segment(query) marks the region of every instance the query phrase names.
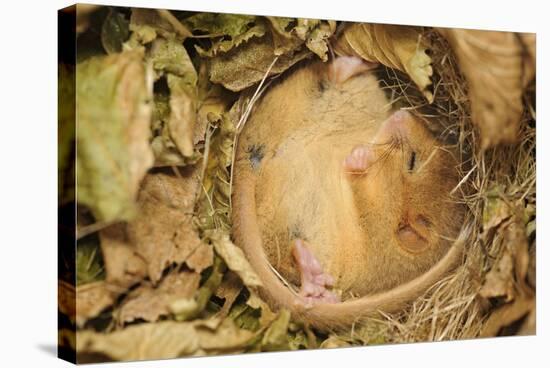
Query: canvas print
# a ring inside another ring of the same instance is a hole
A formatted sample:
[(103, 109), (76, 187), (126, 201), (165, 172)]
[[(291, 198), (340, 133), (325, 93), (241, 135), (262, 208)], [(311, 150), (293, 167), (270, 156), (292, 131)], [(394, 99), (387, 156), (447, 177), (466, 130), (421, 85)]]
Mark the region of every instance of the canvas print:
[(536, 34), (350, 22), (345, 21), (79, 4), (59, 11), (59, 168), (59, 357), (81, 363), (348, 347), (536, 334), (536, 81)]

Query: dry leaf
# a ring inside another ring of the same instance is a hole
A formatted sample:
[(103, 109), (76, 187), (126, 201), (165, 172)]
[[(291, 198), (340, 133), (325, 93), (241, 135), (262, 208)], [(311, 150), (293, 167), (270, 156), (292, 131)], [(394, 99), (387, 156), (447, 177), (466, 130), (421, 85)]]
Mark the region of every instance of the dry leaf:
[(182, 155), (188, 157), (192, 155), (194, 146), (193, 141), (193, 130), (196, 123), (197, 74), (190, 58), (182, 42), (172, 38), (165, 39), (159, 38), (153, 42), (149, 56), (155, 70), (166, 74), (167, 83), (170, 90), (169, 104), (170, 110), (170, 117), (168, 121), (168, 130), (173, 141)]
[(143, 54), (137, 51), (129, 51), (109, 56), (91, 58), (77, 65), (77, 154), (77, 182), (78, 202), (89, 207), (98, 221), (128, 220), (134, 215), (134, 203), (142, 178), (153, 163), (153, 154), (149, 145), (151, 106), (149, 102), (152, 87), (147, 85), (146, 71), (143, 65)]
[(172, 263), (181, 264), (199, 248), (205, 246), (200, 240), (192, 222), (193, 207), (198, 188), (197, 178), (194, 169), (188, 176), (181, 179), (177, 177), (163, 174), (150, 174), (145, 179), (139, 197), (139, 215), (136, 220), (128, 224), (128, 234), (130, 242), (137, 248), (138, 252), (148, 262), (148, 275), (155, 284), (160, 278), (164, 269)]
[[(184, 166), (193, 165), (200, 161), (202, 157), (201, 153), (195, 148), (191, 157), (184, 157), (173, 140), (169, 125), (171, 117), (170, 104), (170, 97), (166, 94), (158, 92), (155, 95), (155, 106), (152, 124), (153, 138), (151, 144), (152, 149), (155, 155), (155, 167), (180, 166)], [(194, 140), (197, 133), (196, 124), (193, 130), (193, 146), (196, 142)], [(183, 140), (188, 139), (188, 137)]]
[(200, 322), (196, 323), (196, 327), (201, 349), (212, 354), (219, 353), (225, 353), (233, 351), (236, 349), (241, 349), (247, 346), (254, 335), (251, 331), (241, 329), (237, 328), (233, 321), (229, 319), (225, 319), (215, 328), (208, 328), (208, 325), (211, 321), (201, 324)]
[(328, 60), (328, 40), (333, 34), (336, 28), (336, 25), (334, 21), (328, 21), (328, 23), (321, 23), (318, 27), (313, 30), (308, 38), (307, 37), (306, 44), (307, 48), (309, 49), (325, 62)]
[(440, 33), (449, 41), (458, 60), (462, 72), (467, 80), (473, 121), (480, 129), (482, 147), (487, 148), (503, 143), (516, 143), (519, 137), (520, 120), (523, 109), (522, 96), (526, 84), (531, 81), (535, 73), (535, 36), (531, 34), (522, 34), (507, 32), (455, 29), (439, 29)]
[(261, 311), (261, 315), (259, 320), (259, 324), (260, 328), (262, 328), (270, 324), (277, 316), (277, 314), (271, 310), (271, 308), (257, 295), (255, 291), (250, 290), (250, 295), (246, 303), (249, 306), (255, 309), (259, 309)]
[(331, 20), (327, 21), (323, 20), (297, 18), (271, 17), (267, 17), (271, 24), (273, 41), (275, 48), (274, 54), (279, 55), (288, 54), (300, 49), (304, 42), (306, 47), (324, 61), (328, 61), (328, 40), (333, 34), (336, 29), (336, 22)]
[(102, 311), (111, 306), (116, 299), (116, 297), (125, 291), (125, 290), (109, 284), (103, 281), (96, 282), (77, 287), (76, 292), (76, 324), (80, 327), (84, 325), (87, 320), (97, 317)]
[[(229, 90), (237, 92), (249, 87), (258, 82), (264, 77), (270, 66), (276, 57), (275, 51), (276, 51), (271, 35), (267, 35), (260, 39), (255, 38), (237, 48), (233, 49), (229, 52), (218, 56), (211, 60), (209, 72), (211, 81), (215, 83), (220, 83)], [(273, 75), (281, 73), (299, 61), (311, 55), (308, 49), (301, 49), (293, 53), (280, 55), (270, 71), (268, 75)]]
[(527, 282), (527, 274), (529, 262), (528, 244), (524, 226), (520, 220), (515, 217), (500, 230), (500, 232), (505, 247), (500, 256), (486, 276), (485, 282), (480, 291), (480, 295), (485, 298), (500, 297), (504, 297), (506, 302), (509, 302), (517, 297), (530, 296), (534, 294)]
[[(212, 265), (214, 255), (212, 246), (207, 246), (203, 244), (203, 245), (197, 248), (185, 261), (188, 267), (195, 271), (195, 272), (200, 273), (204, 270)], [(185, 233), (179, 232), (175, 237), (181, 236), (185, 236)], [(179, 239), (175, 239), (176, 243), (181, 243), (185, 242), (185, 239), (180, 241)]]
[(336, 335), (331, 335), (321, 343), (320, 348), (329, 348), (327, 349), (334, 348), (338, 348), (347, 347), (351, 345)]
[(271, 324), (264, 334), (261, 342), (262, 350), (265, 351), (274, 351), (289, 350), (289, 342), (288, 329), (290, 321), (291, 316), (289, 311), (285, 309), (280, 311), (278, 316)]
[(199, 69), (198, 76), (198, 95), (199, 105), (197, 115), (197, 123), (195, 127), (194, 143), (205, 140), (206, 129), (209, 123), (208, 115), (219, 117), (228, 110), (232, 103), (235, 99), (234, 95), (219, 85), (211, 83), (209, 79), (207, 63), (202, 63)]
[(489, 318), (485, 323), (483, 329), (480, 333), (480, 337), (492, 337), (497, 336), (499, 332), (502, 328), (510, 325), (534, 310), (535, 306), (535, 299), (530, 297), (523, 297), (516, 299), (513, 303), (505, 304), (497, 310), (493, 312)]
[(534, 305), (532, 309), (529, 313), (526, 319), (523, 323), (518, 332), (518, 335), (526, 336), (527, 335), (536, 335), (536, 305)]
[(433, 72), (431, 64), (431, 58), (426, 52), (427, 46), (421, 36), (421, 31), (418, 27), (378, 24), (354, 23), (345, 28), (335, 44), (335, 50), (338, 55), (358, 56), (370, 62), (378, 62), (388, 67), (407, 73), (412, 80), (430, 103), (433, 101), (433, 94), (427, 89), (431, 84), (431, 77)]
[(146, 323), (129, 326), (121, 330), (106, 334), (89, 331), (81, 331), (77, 333), (77, 350), (80, 354), (85, 353), (102, 353), (116, 360), (124, 361), (139, 360), (166, 359), (184, 356), (239, 352), (246, 347), (253, 335), (250, 331), (238, 329), (231, 320), (225, 320), (221, 322), (212, 319), (205, 321), (181, 322), (166, 321), (154, 323)]
[(190, 85), (182, 78), (168, 74), (167, 79), (170, 90), (170, 118), (168, 122), (168, 126), (170, 134), (177, 147), (183, 156), (189, 157), (193, 155), (194, 147), (194, 129), (196, 122), (196, 90), (194, 85)]
[(198, 178), (195, 168), (186, 168), (181, 178), (161, 173), (149, 174), (144, 180), (139, 196), (138, 203), (139, 210), (137, 218), (126, 225), (117, 225), (101, 231), (101, 244), (104, 257), (107, 279), (112, 282), (120, 282), (125, 285), (129, 285), (128, 279), (133, 280), (139, 280), (146, 273), (155, 285), (160, 280), (163, 270), (172, 263), (179, 264), (183, 263), (196, 252), (201, 252), (201, 261), (194, 260), (196, 269), (204, 269), (207, 264), (212, 262), (212, 258), (208, 259), (209, 252), (200, 248), (209, 246), (201, 242), (192, 221), (194, 203), (198, 189)]
[(501, 189), (495, 188), (487, 193), (487, 198), (486, 198), (483, 210), (483, 230), (485, 234), (490, 230), (499, 226), (502, 222), (511, 217), (512, 211), (509, 205), (501, 198), (500, 193)]
[(190, 324), (171, 322), (162, 322), (158, 323), (147, 323), (129, 326), (121, 330), (106, 334), (89, 331), (77, 331), (77, 350), (80, 354), (85, 353), (102, 353), (116, 360), (124, 361), (174, 358), (195, 353), (199, 348), (199, 343), (194, 326)]
[(58, 304), (59, 312), (67, 316), (70, 320), (74, 321), (76, 314), (76, 292), (74, 286), (67, 282), (62, 280), (58, 280)]
[(246, 286), (253, 287), (261, 286), (262, 284), (260, 278), (255, 272), (241, 249), (231, 242), (228, 234), (222, 231), (216, 230), (210, 230), (205, 233), (204, 237), (210, 240), (216, 252), (225, 262), (230, 270), (236, 273), (243, 281)]
[(480, 290), (479, 294), (485, 298), (500, 297), (504, 297), (506, 302), (509, 302), (514, 299), (515, 295), (514, 284), (514, 261), (511, 253), (506, 248), (499, 260), (495, 264), (488, 274), (486, 276), (485, 282)]
[(113, 225), (105, 229), (100, 232), (100, 239), (106, 274), (106, 280), (121, 287), (126, 288), (142, 280), (147, 274), (147, 262), (139, 253), (137, 248), (130, 243), (128, 237), (126, 224), (121, 223)]
[(176, 320), (181, 321), (189, 320), (198, 316), (205, 308), (222, 281), (223, 274), (226, 270), (225, 264), (223, 262), (217, 255), (214, 259), (211, 271), (206, 279), (201, 284), (201, 286), (193, 299), (186, 298), (177, 300), (170, 304), (170, 308)]
[(266, 27), (256, 16), (218, 13), (198, 13), (183, 20), (187, 26), (194, 31), (199, 31), (208, 35), (211, 39), (211, 44), (207, 47), (195, 46), (200, 56), (205, 57), (213, 57), (220, 53), (224, 53), (255, 37), (262, 37), (266, 31)]
[(165, 17), (167, 10), (162, 10), (139, 8), (132, 8), (132, 12), (130, 20), (130, 24), (129, 28), (133, 32), (132, 37), (129, 42), (132, 43), (137, 41), (144, 44), (151, 42), (159, 36), (167, 39), (174, 38), (183, 39), (191, 33), (181, 23), (173, 21), (174, 17)]
[(243, 288), (242, 280), (234, 273), (228, 270), (224, 276), (223, 280), (217, 290), (215, 294), (219, 299), (224, 299), (224, 303), (222, 309), (218, 312), (217, 316), (221, 318), (225, 318), (229, 312), (230, 309)]
[(149, 322), (156, 322), (159, 318), (170, 314), (170, 304), (179, 299), (187, 299), (192, 298), (199, 286), (200, 277), (199, 273), (183, 271), (185, 272), (172, 273), (163, 278), (157, 287), (146, 282), (130, 292), (121, 305), (118, 311), (115, 315), (116, 320), (121, 324), (132, 322), (140, 319)]

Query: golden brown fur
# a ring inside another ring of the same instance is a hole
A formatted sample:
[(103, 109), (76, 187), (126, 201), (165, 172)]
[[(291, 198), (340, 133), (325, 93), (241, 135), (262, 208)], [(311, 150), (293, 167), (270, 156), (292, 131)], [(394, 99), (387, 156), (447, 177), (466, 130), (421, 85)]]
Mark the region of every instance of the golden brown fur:
[[(236, 154), (233, 205), (234, 239), (243, 249), (264, 283), (263, 294), (273, 305), (290, 309), (294, 316), (319, 327), (338, 327), (380, 310), (390, 312), (417, 296), (436, 281), (455, 263), (460, 251), (457, 246), (449, 251), (452, 238), (456, 237), (461, 224), (463, 209), (451, 199), (449, 193), (458, 181), (455, 159), (451, 151), (439, 145), (420, 121), (405, 113), (397, 124), (393, 124), (391, 106), (373, 74), (360, 67), (332, 64), (317, 63), (298, 70), (268, 92), (259, 103), (240, 136)], [(304, 239), (327, 273), (335, 279), (335, 289), (342, 293), (343, 303), (308, 305), (282, 283), (272, 270), (270, 264), (290, 283), (299, 286), (300, 273), (291, 254), (294, 239)], [(354, 148), (364, 145), (376, 158), (365, 174), (348, 173), (342, 163)], [(346, 66), (357, 71), (342, 78), (337, 73)]]

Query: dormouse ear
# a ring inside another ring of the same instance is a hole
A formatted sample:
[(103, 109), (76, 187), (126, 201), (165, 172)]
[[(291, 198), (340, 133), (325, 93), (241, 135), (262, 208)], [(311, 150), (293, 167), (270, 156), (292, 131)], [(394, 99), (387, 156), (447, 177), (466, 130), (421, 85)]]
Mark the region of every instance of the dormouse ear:
[(370, 62), (355, 56), (339, 56), (330, 64), (328, 72), (328, 78), (332, 83), (340, 84), (346, 81), (350, 78), (354, 76), (375, 68), (379, 65), (378, 63)]

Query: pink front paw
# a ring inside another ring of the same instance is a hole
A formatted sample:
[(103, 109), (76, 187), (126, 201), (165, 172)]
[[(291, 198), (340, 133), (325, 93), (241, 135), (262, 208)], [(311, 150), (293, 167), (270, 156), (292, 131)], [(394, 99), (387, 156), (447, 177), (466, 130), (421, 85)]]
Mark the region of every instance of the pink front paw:
[(308, 304), (323, 303), (336, 303), (340, 301), (339, 296), (326, 288), (334, 286), (334, 279), (329, 275), (323, 272), (322, 266), (312, 253), (307, 248), (304, 241), (296, 239), (292, 252), (301, 274), (301, 287), (300, 294)]
[(355, 147), (349, 155), (344, 159), (343, 166), (345, 172), (353, 174), (364, 174), (367, 170), (370, 165), (374, 160), (374, 153), (368, 147), (363, 145), (360, 145)]

